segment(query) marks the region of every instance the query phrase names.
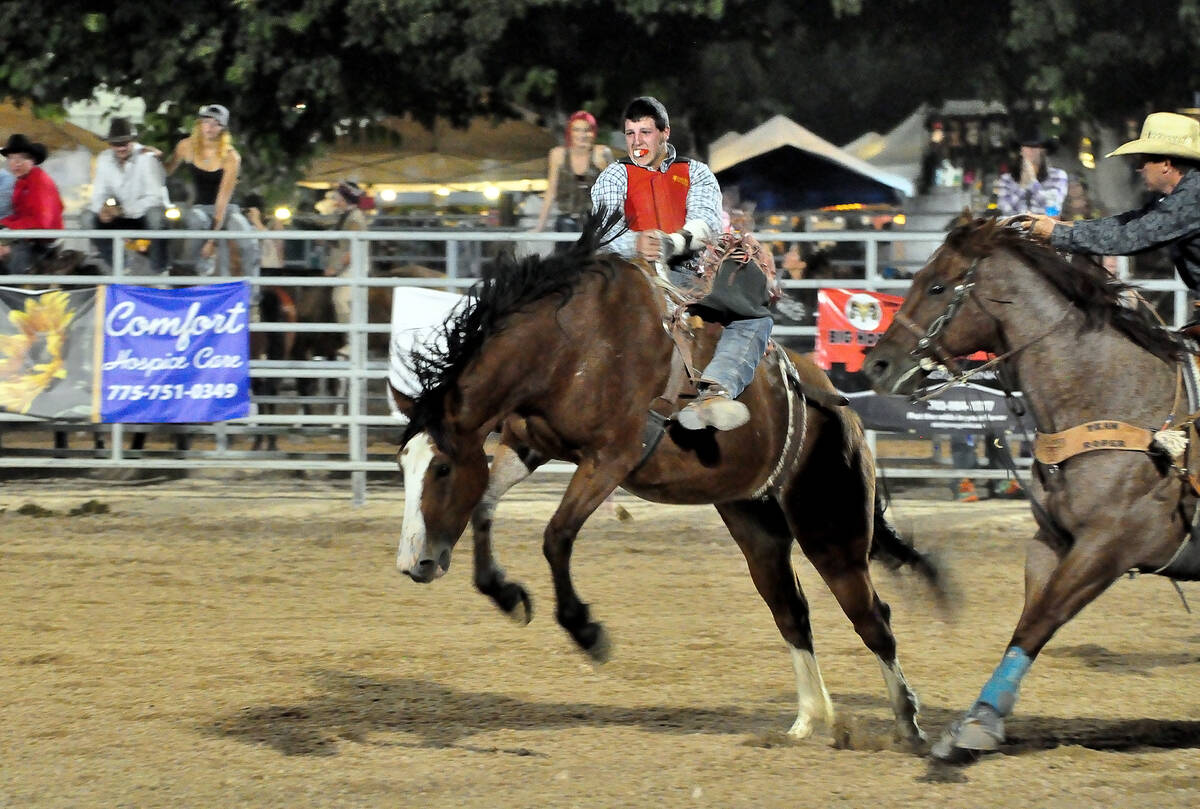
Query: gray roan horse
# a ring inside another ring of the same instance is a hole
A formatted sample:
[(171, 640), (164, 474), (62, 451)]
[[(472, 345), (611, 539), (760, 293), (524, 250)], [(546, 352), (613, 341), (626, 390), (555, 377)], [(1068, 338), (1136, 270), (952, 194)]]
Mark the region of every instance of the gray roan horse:
[[(982, 349), (997, 355), (1018, 380), (1040, 436), (1030, 495), (1038, 528), (1027, 549), (1024, 607), (1002, 661), (965, 717), (953, 723), (932, 750), (936, 758), (962, 763), (1000, 746), (1004, 739), (1003, 718), (1012, 712), (1022, 677), (1053, 634), (1126, 571), (1161, 572), (1176, 578), (1196, 578), (1200, 568), (1184, 543), (1195, 498), (1171, 452), (1160, 448), (1158, 431), (1185, 421), (1175, 361), (1182, 350), (1174, 334), (1160, 327), (1144, 305), (1131, 308), (1129, 290), (1098, 266), (1066, 262), (1053, 251), (992, 220), (975, 220), (954, 228), (926, 266), (917, 273), (892, 326), (866, 358), (865, 370), (880, 393), (913, 394), (934, 367)], [(1047, 454), (1060, 433), (1076, 426), (1078, 455)], [(1105, 449), (1122, 444), (1142, 452)]]
[[(644, 460), (642, 436), (648, 413), (667, 387), (674, 344), (662, 326), (666, 304), (647, 267), (596, 251), (611, 221), (591, 218), (580, 241), (563, 254), (519, 260), (504, 256), (488, 266), (464, 308), (446, 325), (444, 345), (412, 356), (422, 392), (415, 400), (392, 394), (411, 419), (398, 457), (405, 479), (406, 504), (396, 566), (416, 582), (430, 582), (446, 573), (453, 548), (471, 518), (474, 528), (474, 583), (509, 616), (525, 624), (531, 616), (529, 595), (521, 585), (508, 580), (492, 554), (491, 525), (497, 501), (505, 491), (551, 457), (578, 464), (562, 500), (545, 531), (542, 545), (554, 579), (558, 622), (594, 661), (603, 662), (609, 655), (608, 635), (577, 594), (568, 571), (573, 543), (585, 520), (619, 485), (648, 500), (681, 504), (713, 503), (745, 556), (752, 578), (791, 651), (800, 706), (790, 733), (806, 738), (818, 724), (832, 725), (832, 705), (813, 652), (808, 609), (792, 568), (791, 550), (798, 542), (882, 667), (899, 738), (913, 745), (923, 737), (915, 721), (919, 702), (903, 677), (889, 623), (890, 608), (877, 596), (868, 567), (869, 554), (912, 567), (936, 582), (936, 569), (892, 530), (877, 504), (872, 460), (856, 417), (845, 408), (813, 401), (838, 399), (829, 381), (810, 363), (799, 364), (800, 383), (793, 381), (778, 355), (764, 360), (742, 399), (753, 413), (749, 424), (727, 433), (691, 432), (672, 426)], [(701, 364), (711, 355), (718, 326), (705, 327), (693, 354)], [(496, 428), (504, 435), (489, 475), (483, 441)]]

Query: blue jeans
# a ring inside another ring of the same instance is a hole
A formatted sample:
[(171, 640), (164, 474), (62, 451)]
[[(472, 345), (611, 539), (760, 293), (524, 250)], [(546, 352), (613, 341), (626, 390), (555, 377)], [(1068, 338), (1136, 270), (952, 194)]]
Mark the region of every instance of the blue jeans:
[[(759, 361), (763, 357), (772, 332), (773, 320), (769, 317), (734, 319), (726, 327), (719, 340), (712, 359), (702, 373), (703, 379), (717, 384), (735, 398), (752, 382)], [(693, 273), (670, 268), (667, 276), (674, 285), (686, 291), (693, 291), (700, 281)]]
[[(230, 276), (229, 248), (231, 244), (235, 245), (240, 255), (242, 276), (248, 278), (258, 278), (260, 274), (260, 248), (258, 239), (218, 240), (215, 267), (217, 275)], [(189, 211), (185, 220), (186, 229), (207, 230), (212, 228), (215, 205), (195, 205)], [(254, 229), (242, 213), (239, 206), (231, 203), (226, 207), (224, 230), (243, 232), (249, 232)], [(201, 259), (200, 252), (205, 242), (196, 241), (189, 245), (188, 250), (196, 264), (196, 272), (203, 275), (212, 274), (203, 270), (206, 263)]]
[[(102, 224), (96, 214), (89, 210), (82, 212), (81, 225), (84, 229), (130, 229), (163, 230), (165, 225), (164, 209), (160, 207), (151, 207), (141, 218), (118, 218)], [(151, 240), (148, 256), (152, 273), (161, 274), (167, 272), (168, 256), (168, 241), (160, 239)], [(111, 269), (113, 261), (113, 243), (111, 239), (93, 240), (93, 244)]]
[[(9, 243), (10, 253), (7, 259), (7, 274), (24, 274), (33, 272), (34, 267), (49, 250), (49, 244), (43, 240), (16, 239)], [(5, 272), (3, 264), (0, 264), (0, 275)]]
[(758, 363), (764, 354), (771, 335), (773, 320), (769, 317), (734, 320), (729, 323), (720, 337), (712, 359), (702, 373), (703, 379), (717, 384), (735, 398), (748, 386), (753, 379)]

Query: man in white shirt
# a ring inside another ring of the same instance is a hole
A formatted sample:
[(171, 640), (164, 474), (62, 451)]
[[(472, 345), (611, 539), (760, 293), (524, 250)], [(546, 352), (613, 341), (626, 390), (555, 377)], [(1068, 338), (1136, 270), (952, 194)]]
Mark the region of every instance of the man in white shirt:
[[(164, 176), (157, 152), (136, 142), (137, 132), (130, 121), (124, 118), (112, 118), (106, 140), (110, 145), (97, 159), (91, 199), (81, 219), (84, 229), (134, 229), (163, 230), (166, 197)], [(167, 270), (167, 240), (151, 240), (149, 255), (152, 272), (161, 274)], [(113, 244), (111, 239), (98, 239), (93, 243), (111, 267), (113, 259)]]

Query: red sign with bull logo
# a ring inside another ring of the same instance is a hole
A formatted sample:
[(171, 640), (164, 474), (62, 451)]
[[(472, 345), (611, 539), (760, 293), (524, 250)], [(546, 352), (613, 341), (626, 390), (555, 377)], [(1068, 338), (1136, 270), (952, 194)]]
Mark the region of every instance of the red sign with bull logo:
[(875, 292), (831, 288), (818, 290), (817, 336), (814, 359), (819, 367), (828, 371), (834, 363), (842, 364), (849, 373), (861, 370), (865, 353), (874, 346), (890, 325), (895, 313), (903, 302), (902, 297)]

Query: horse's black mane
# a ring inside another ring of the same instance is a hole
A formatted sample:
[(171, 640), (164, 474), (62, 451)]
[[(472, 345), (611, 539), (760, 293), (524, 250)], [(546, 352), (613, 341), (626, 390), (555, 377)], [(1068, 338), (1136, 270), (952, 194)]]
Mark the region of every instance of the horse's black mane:
[(1068, 262), (1052, 249), (1026, 237), (1019, 231), (991, 219), (977, 219), (954, 227), (946, 239), (947, 246), (965, 256), (984, 257), (1001, 248), (1013, 253), (1054, 287), (1084, 314), (1083, 330), (1094, 330), (1111, 325), (1143, 349), (1165, 361), (1172, 361), (1186, 353), (1176, 333), (1162, 326), (1145, 306), (1131, 308), (1124, 303), (1123, 293), (1134, 288), (1116, 279), (1096, 261)]
[(601, 210), (592, 213), (586, 220), (581, 237), (565, 251), (547, 256), (531, 255), (520, 260), (506, 250), (484, 268), (481, 278), (469, 291), (465, 304), (457, 308), (441, 326), (442, 345), (430, 345), (414, 350), (406, 360), (422, 391), (412, 405), (409, 424), (401, 443), (422, 430), (430, 430), (439, 444), (445, 399), (455, 387), (462, 373), (489, 339), (503, 330), (510, 316), (537, 301), (556, 296), (561, 306), (566, 304), (574, 294), (581, 279), (592, 272), (610, 277), (616, 265), (610, 256), (596, 252), (621, 233), (615, 228), (621, 213)]

